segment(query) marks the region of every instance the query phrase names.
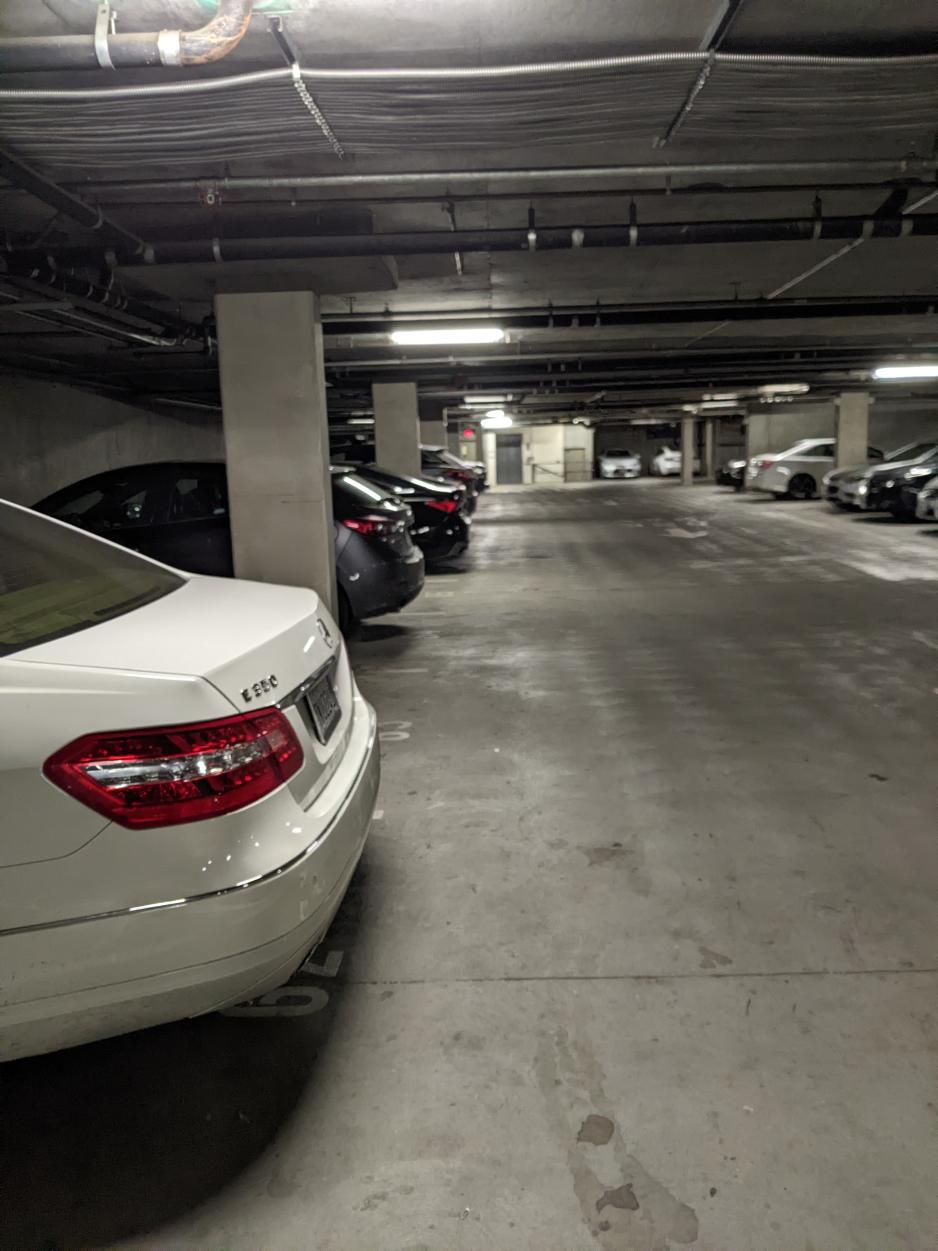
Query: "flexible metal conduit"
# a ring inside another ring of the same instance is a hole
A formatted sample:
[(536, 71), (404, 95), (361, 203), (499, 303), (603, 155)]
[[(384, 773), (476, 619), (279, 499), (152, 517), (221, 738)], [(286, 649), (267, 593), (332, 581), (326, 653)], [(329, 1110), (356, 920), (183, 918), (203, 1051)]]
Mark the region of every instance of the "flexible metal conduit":
[[(741, 67), (778, 66), (796, 68), (901, 68), (938, 65), (938, 53), (915, 56), (852, 56), (711, 53), (698, 51), (681, 51), (472, 67), (304, 68), (301, 76), (313, 82), (458, 81), (592, 74), (638, 67), (723, 65)], [(172, 32), (180, 41), (180, 60), (163, 61), (154, 42), (161, 37), (155, 34), (109, 36), (114, 65), (189, 64), (222, 58), (241, 39), (249, 21), (254, 0), (220, 0), (220, 10), (213, 22), (194, 32)], [(92, 35), (0, 40), (0, 72), (32, 69), (97, 67)], [(290, 68), (247, 73), (223, 79), (166, 84), (146, 84), (130, 87), (71, 89), (10, 89), (0, 92), (0, 98), (73, 99), (114, 98), (213, 91), (233, 86), (292, 77)], [(144, 41), (149, 59), (132, 61), (121, 60), (120, 41)], [(224, 17), (225, 21), (211, 40), (204, 35)], [(233, 38), (232, 25), (238, 19), (243, 24)], [(224, 42), (217, 37), (223, 28), (227, 32)]]
[(225, 56), (240, 42), (248, 28), (255, 0), (219, 0), (217, 14), (207, 23), (193, 31), (171, 30), (154, 32), (106, 34), (106, 58), (100, 58), (94, 34), (0, 39), (0, 72), (10, 72), (61, 69), (97, 69), (110, 62), (109, 68), (194, 65), (217, 61)]
[[(180, 240), (154, 242), (148, 247), (146, 261), (153, 264), (205, 263), (253, 260), (294, 260), (323, 257), (426, 255), (459, 252), (527, 252), (593, 248), (618, 248), (758, 242), (798, 242), (827, 239), (854, 240), (938, 235), (938, 214), (882, 218), (848, 216), (844, 217), (647, 223), (642, 225), (554, 226), (535, 229), (520, 228), (444, 231), (393, 232), (367, 235), (356, 235)], [(100, 262), (99, 250), (67, 247), (55, 250), (56, 263), (68, 265)], [(10, 264), (41, 262), (43, 253), (28, 249), (10, 253)]]

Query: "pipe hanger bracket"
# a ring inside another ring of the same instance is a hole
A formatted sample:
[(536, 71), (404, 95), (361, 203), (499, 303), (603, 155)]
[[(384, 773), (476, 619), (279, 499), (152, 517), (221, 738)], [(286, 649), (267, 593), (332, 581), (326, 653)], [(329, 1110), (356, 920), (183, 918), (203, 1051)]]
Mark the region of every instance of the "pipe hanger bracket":
[(116, 18), (111, 9), (110, 0), (101, 0), (97, 8), (94, 32), (94, 49), (97, 60), (101, 68), (114, 70), (115, 66), (111, 57), (108, 41), (109, 35), (114, 34), (116, 29)]

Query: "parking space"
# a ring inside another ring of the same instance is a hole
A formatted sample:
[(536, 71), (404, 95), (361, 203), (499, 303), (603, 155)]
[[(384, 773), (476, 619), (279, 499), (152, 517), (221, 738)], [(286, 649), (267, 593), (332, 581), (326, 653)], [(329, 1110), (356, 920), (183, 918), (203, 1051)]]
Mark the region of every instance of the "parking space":
[(509, 1251), (678, 1247), (928, 1246), (938, 1218), (934, 1189), (933, 912), (938, 856), (931, 826), (938, 634), (938, 532), (827, 515), (823, 505), (765, 502), (712, 488), (619, 482), (487, 494), (480, 505), (471, 553), (436, 577), (410, 609), (366, 625), (351, 647), (359, 684), (377, 709), (385, 772), (373, 832), (352, 890), (327, 942), (264, 1016), (200, 1019), (23, 1062), (5, 1072), (4, 1181), (18, 1201), (7, 1217), (7, 1245), (204, 1248), (502, 1248)]

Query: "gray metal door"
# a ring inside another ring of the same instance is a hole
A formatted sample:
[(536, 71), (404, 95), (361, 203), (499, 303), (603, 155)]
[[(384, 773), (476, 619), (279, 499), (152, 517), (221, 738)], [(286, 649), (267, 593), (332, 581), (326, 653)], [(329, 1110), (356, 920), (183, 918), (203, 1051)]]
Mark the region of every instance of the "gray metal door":
[(520, 434), (498, 434), (496, 438), (496, 474), (497, 484), (519, 484), (523, 482), (522, 459), (522, 438)]

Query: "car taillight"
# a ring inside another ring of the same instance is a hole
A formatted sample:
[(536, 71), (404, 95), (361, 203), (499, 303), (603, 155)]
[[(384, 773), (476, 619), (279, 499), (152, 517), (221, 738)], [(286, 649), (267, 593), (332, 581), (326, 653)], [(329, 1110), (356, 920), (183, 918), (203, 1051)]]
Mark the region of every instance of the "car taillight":
[(174, 825), (207, 819), (240, 809), (273, 792), (301, 768), (304, 753), (285, 715), (277, 708), (266, 708), (223, 719), (177, 726), (90, 734), (76, 740), (49, 757), (42, 772), (54, 784), (110, 820), (132, 829)]
[(426, 501), (428, 507), (435, 509), (444, 513), (450, 514), (456, 512), (459, 506), (458, 502), (453, 499), (431, 499)]
[(393, 533), (397, 523), (386, 518), (374, 516), (363, 516), (365, 517), (343, 519), (342, 524), (359, 533), (371, 537), (387, 538)]
[(757, 460), (755, 463), (757, 469), (768, 469), (774, 462), (773, 458), (763, 458)]

